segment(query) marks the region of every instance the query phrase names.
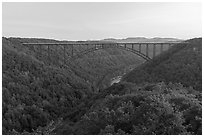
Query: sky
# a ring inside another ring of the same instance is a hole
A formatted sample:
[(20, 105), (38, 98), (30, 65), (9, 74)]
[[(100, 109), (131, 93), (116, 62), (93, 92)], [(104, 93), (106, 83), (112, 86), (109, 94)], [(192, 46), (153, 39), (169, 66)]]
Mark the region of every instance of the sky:
[(167, 2), (163, 3), (155, 2), (152, 3), (148, 2), (144, 3), (140, 2), (95, 2), (79, 2), (75, 3), (67, 2), (30, 2), (26, 3), (20, 2), (16, 3), (12, 2), (3, 2), (2, 7), (2, 24), (3, 36), (8, 37), (25, 37), (46, 38), (50, 38), (60, 40), (95, 40), (107, 38), (116, 38), (139, 37), (145, 37), (149, 38), (158, 37), (170, 37), (183, 39), (187, 39), (202, 36), (202, 20), (201, 13), (202, 15), (201, 3), (183, 2)]

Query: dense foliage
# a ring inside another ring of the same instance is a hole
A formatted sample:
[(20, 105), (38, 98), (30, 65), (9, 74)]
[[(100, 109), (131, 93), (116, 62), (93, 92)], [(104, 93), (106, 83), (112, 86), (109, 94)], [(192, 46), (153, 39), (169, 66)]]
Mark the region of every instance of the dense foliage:
[(166, 85), (165, 83), (149, 84), (140, 87), (126, 83), (124, 84), (118, 84), (113, 86), (97, 96), (102, 96), (106, 94), (104, 98), (97, 99), (93, 104), (89, 110), (81, 118), (74, 126), (70, 126), (70, 122), (65, 122), (65, 126), (59, 126), (56, 132), (59, 134), (123, 134), (129, 134), (152, 135), (156, 134), (158, 135), (165, 134), (163, 135), (194, 134), (201, 134), (202, 128), (202, 112), (201, 101), (198, 100), (194, 94), (193, 96), (194, 90), (191, 88), (185, 88), (180, 84), (171, 84)]
[[(2, 114), (3, 134), (22, 134), (22, 132), (29, 133), (33, 132), (35, 134), (39, 129), (41, 127), (49, 128), (50, 123), (57, 121), (64, 115), (69, 112), (84, 99), (90, 96), (96, 92), (96, 87), (100, 85), (103, 77), (109, 72), (122, 66), (118, 64), (125, 64), (125, 65), (137, 62), (139, 61), (130, 58), (134, 55), (121, 55), (121, 59), (113, 57), (115, 53), (119, 56), (123, 52), (115, 52), (110, 50), (93, 53), (89, 55), (86, 55), (84, 60), (77, 60), (74, 62), (67, 61), (67, 65), (63, 65), (64, 62), (63, 57), (63, 52), (62, 47), (59, 46), (57, 51), (55, 46), (49, 50), (52, 54), (50, 62), (47, 56), (46, 47), (42, 47), (42, 54), (40, 57), (37, 48), (39, 47), (26, 46), (22, 45), (23, 42), (38, 43), (46, 42), (49, 43), (59, 41), (44, 39), (2, 38), (2, 73), (2, 100), (3, 110)], [(106, 57), (106, 61), (102, 61), (107, 54), (110, 58)], [(84, 47), (76, 47), (77, 50)], [(99, 66), (94, 66), (98, 64)]]
[[(76, 59), (73, 61), (67, 60), (64, 65), (64, 47), (61, 45), (52, 45), (50, 48), (50, 60), (48, 57), (48, 52), (47, 54), (48, 49), (46, 45), (41, 47), (41, 51), (42, 53), (40, 55), (40, 46), (31, 46), (33, 45), (26, 46), (21, 44), (24, 43), (53, 43), (68, 42), (66, 41), (59, 41), (47, 39), (23, 38), (3, 38), (3, 44), (8, 45), (18, 50), (18, 52), (22, 52), (28, 55), (32, 55), (36, 59), (43, 62), (43, 63), (47, 65), (51, 65), (59, 68), (60, 67), (64, 67), (68, 70), (70, 70), (76, 75), (82, 79), (90, 83), (95, 90), (102, 89), (106, 88), (109, 84), (111, 82), (105, 80), (112, 78), (112, 73), (113, 75), (114, 70), (121, 68), (122, 69), (125, 67), (132, 65), (137, 66), (143, 62), (144, 60), (140, 57), (139, 57), (132, 53), (118, 49), (111, 49), (100, 50), (84, 55), (80, 58)], [(80, 45), (75, 45), (74, 48), (74, 53), (78, 53), (86, 49), (86, 46)], [(70, 46), (66, 46), (66, 58), (68, 59), (71, 54), (71, 48)]]
[(47, 125), (51, 120), (55, 120), (60, 117), (60, 115), (76, 105), (80, 99), (88, 95), (91, 91), (88, 86), (83, 80), (67, 70), (59, 69), (60, 68), (49, 67), (27, 55), (18, 52), (14, 49), (7, 46), (3, 46), (3, 64), (2, 68), (3, 74), (2, 89), (3, 103), (2, 101), (3, 109), (2, 113), (3, 117), (3, 132), (5, 135), (7, 131), (15, 129), (16, 131), (21, 132), (24, 130), (30, 132), (36, 129), (40, 126), (42, 127)]
[[(63, 65), (62, 50), (51, 49), (51, 51), (56, 53), (51, 62), (48, 61), (46, 54), (39, 57), (35, 48), (23, 46), (21, 42), (58, 42), (53, 40), (39, 39), (3, 38), (2, 53), (3, 60), (2, 65), (2, 124), (3, 134), (75, 134), (128, 135), (140, 134), (143, 135), (169, 135), (202, 134), (202, 106), (201, 102), (202, 98), (202, 79), (201, 75), (202, 69), (202, 64), (201, 39), (195, 39), (189, 40), (187, 46), (179, 44), (157, 57), (151, 62), (145, 63), (126, 75), (122, 82), (105, 89), (102, 83), (106, 81), (105, 75), (112, 74), (115, 69), (119, 69), (136, 63), (135, 66), (142, 61), (126, 52), (112, 49), (99, 51), (85, 55), (83, 59), (79, 59), (75, 62), (67, 61), (67, 66)], [(78, 52), (80, 47), (75, 47)], [(45, 54), (47, 49), (44, 49)]]
[(148, 62), (137, 68), (128, 74), (124, 77), (124, 81), (132, 82), (137, 84), (147, 82), (158, 82), (162, 81), (167, 82), (182, 83), (183, 85), (188, 87), (191, 86), (196, 89), (200, 91), (202, 90), (202, 39), (200, 38), (195, 38), (197, 39), (188, 40), (189, 44), (178, 44), (171, 48), (169, 51), (165, 52), (159, 56), (156, 57), (152, 62)]
[(125, 76), (124, 81), (128, 81), (132, 83), (116, 84), (89, 99), (90, 104), (82, 105), (77, 109), (81, 112), (86, 105), (86, 109), (83, 114), (75, 115), (77, 119), (74, 124), (71, 120), (74, 117), (68, 117), (66, 121), (61, 125), (57, 127), (55, 132), (58, 134), (142, 134), (140, 135), (149, 134), (177, 134), (202, 134), (202, 106), (201, 102), (202, 98), (202, 79), (201, 75), (202, 69), (202, 64), (201, 39), (193, 39), (188, 41), (188, 45), (179, 44), (172, 48), (168, 51), (157, 57), (152, 62), (148, 62), (140, 66)]

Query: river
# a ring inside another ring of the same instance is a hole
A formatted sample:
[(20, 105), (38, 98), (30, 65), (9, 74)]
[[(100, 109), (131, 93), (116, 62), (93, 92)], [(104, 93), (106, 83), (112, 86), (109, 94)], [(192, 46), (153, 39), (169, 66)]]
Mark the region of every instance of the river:
[(109, 84), (113, 85), (115, 83), (119, 83), (122, 77), (123, 76), (119, 76), (115, 77), (111, 79), (111, 83)]
[(129, 72), (133, 70), (135, 67), (130, 66), (126, 68), (121, 72), (123, 73), (119, 73), (119, 75), (115, 77), (113, 77), (110, 81), (110, 85), (113, 85), (115, 83), (119, 83), (124, 75)]

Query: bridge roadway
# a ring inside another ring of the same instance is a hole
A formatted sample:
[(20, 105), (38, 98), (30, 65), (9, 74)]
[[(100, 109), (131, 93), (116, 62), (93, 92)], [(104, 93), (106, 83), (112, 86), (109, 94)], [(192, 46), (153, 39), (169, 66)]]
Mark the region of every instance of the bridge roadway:
[[(168, 48), (176, 44), (181, 43), (186, 44), (186, 42), (147, 42), (129, 43), (123, 43), (105, 42), (70, 42), (68, 43), (22, 43), (23, 45), (28, 46), (36, 46), (40, 47), (40, 54), (42, 54), (42, 46), (46, 46), (47, 51), (48, 59), (50, 59), (50, 50), (52, 46), (56, 46), (60, 45), (63, 46), (63, 52), (64, 60), (66, 63), (67, 57), (67, 46), (71, 47), (70, 49), (71, 51), (71, 55), (69, 55), (70, 59), (76, 59), (81, 57), (85, 54), (96, 51), (96, 50), (110, 48), (117, 48), (131, 52), (143, 58), (148, 61), (149, 61), (156, 56), (156, 47), (159, 46), (160, 46), (160, 55), (164, 50), (164, 45), (168, 46)], [(83, 51), (75, 53), (74, 50), (77, 45), (79, 46), (81, 45), (86, 47)], [(150, 52), (149, 47), (152, 46), (153, 46), (152, 52), (152, 54), (154, 56), (150, 57)], [(137, 49), (135, 48), (136, 44), (138, 46)], [(143, 51), (142, 53), (142, 49), (143, 47)]]

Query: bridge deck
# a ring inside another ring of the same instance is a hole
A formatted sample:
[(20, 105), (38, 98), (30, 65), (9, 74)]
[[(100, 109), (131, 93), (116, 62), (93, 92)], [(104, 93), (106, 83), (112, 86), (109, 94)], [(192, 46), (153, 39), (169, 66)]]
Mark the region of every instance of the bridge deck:
[[(43, 43), (21, 43), (30, 47), (34, 47), (39, 46), (39, 52), (41, 56), (42, 54), (42, 46), (46, 46), (47, 54), (47, 55), (50, 61), (52, 47), (55, 47), (55, 50), (58, 50), (56, 49), (57, 45), (58, 45), (62, 46), (64, 61), (65, 62), (67, 57), (70, 57), (75, 58), (80, 57), (80, 56), (99, 49), (114, 48), (119, 48), (123, 50), (129, 51), (145, 59), (146, 60), (150, 60), (156, 56), (157, 54), (158, 56), (158, 48), (156, 51), (156, 47), (157, 49), (159, 44), (160, 48), (160, 52), (159, 54), (163, 52), (165, 47), (167, 46), (167, 49), (176, 44), (186, 44), (188, 43), (183, 41), (179, 41), (159, 42), (129, 42), (124, 43), (110, 42), (94, 42), (85, 42), (78, 41), (74, 42), (63, 42)], [(84, 45), (86, 49), (84, 49), (80, 52), (79, 52), (74, 49), (77, 47), (73, 45)], [(67, 47), (72, 47), (70, 48), (69, 49), (69, 54), (67, 51)], [(144, 44), (144, 48), (142, 50), (142, 48)], [(151, 52), (152, 54), (150, 55), (149, 53)]]
[(182, 42), (133, 42), (127, 43), (129, 42), (125, 43), (113, 43), (115, 42), (111, 43), (104, 43), (96, 42), (92, 43), (92, 42), (90, 43), (86, 42), (80, 43), (82, 42), (67, 43), (21, 43), (24, 45), (85, 45), (89, 44), (90, 45), (94, 45), (99, 44), (97, 45), (101, 44), (100, 45), (104, 44), (105, 45), (114, 44), (112, 45), (117, 44), (175, 44), (182, 43), (186, 43), (188, 42), (184, 42), (180, 41)]

